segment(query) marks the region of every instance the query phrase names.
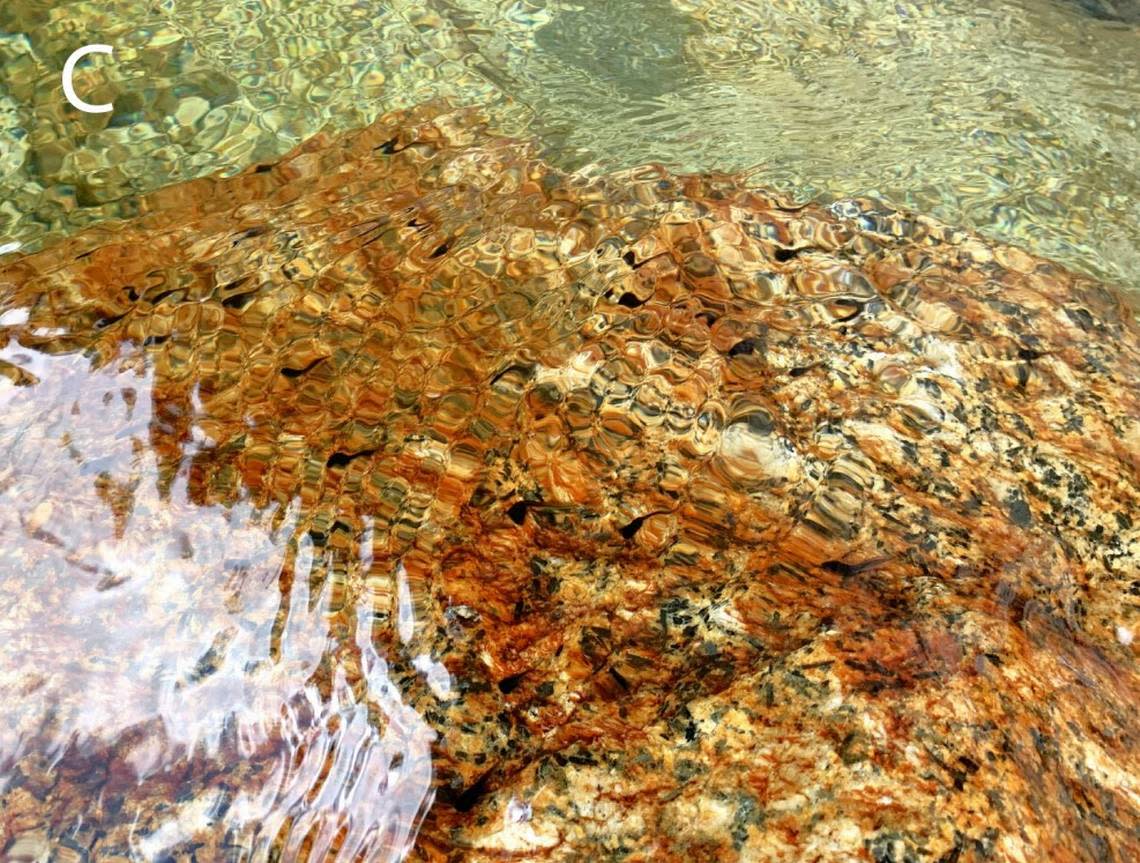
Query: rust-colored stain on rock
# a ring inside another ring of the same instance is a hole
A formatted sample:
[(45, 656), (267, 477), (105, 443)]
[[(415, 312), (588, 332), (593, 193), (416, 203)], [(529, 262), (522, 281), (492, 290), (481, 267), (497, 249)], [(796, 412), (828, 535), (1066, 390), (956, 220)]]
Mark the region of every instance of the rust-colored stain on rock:
[(154, 192), (135, 221), (102, 227), (0, 267), (0, 401), (2, 676), (0, 844), (14, 860), (50, 849), (62, 860), (399, 859), (425, 860), (1126, 861), (1140, 859), (1140, 679), (1131, 635), (1140, 624), (1140, 335), (1132, 313), (1111, 290), (1016, 249), (866, 200), (802, 206), (728, 176), (676, 176), (652, 167), (607, 176), (560, 175), (525, 144), (491, 135), (472, 113), (422, 107), (342, 138), (317, 137), (278, 163)]

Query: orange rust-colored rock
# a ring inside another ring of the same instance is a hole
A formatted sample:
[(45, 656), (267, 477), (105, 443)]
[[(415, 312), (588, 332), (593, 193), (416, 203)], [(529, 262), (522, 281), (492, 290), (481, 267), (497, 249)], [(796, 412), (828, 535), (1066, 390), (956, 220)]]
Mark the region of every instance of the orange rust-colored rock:
[[(21, 490), (56, 460), (98, 460), (99, 440), (133, 440), (133, 467), (92, 472), (103, 510), (41, 509), (46, 491), (4, 523), (0, 587), (9, 596), (61, 542), (60, 513), (127, 526), (147, 486), (160, 489), (146, 511), (170, 509), (172, 526), (218, 510), (274, 533), (283, 552), (263, 590), (281, 594), (275, 632), (286, 630), (295, 592), (327, 597), (308, 683), (315, 699), (285, 724), (281, 699), (265, 698), (243, 720), (264, 733), (209, 749), (174, 745), (170, 713), (71, 742), (70, 694), (59, 683), (50, 714), (5, 708), (16, 731), (0, 752), (3, 847), (72, 844), (99, 860), (146, 846), (181, 859), (239, 859), (244, 848), (314, 859), (398, 855), (427, 809), (410, 859), (440, 860), (1123, 861), (1140, 858), (1140, 685), (1134, 644), (1140, 574), (1140, 331), (1113, 291), (1028, 254), (867, 200), (801, 206), (727, 176), (677, 177), (655, 167), (599, 177), (558, 174), (527, 145), (491, 136), (470, 113), (418, 109), (338, 140), (319, 136), (277, 164), (171, 187), (146, 198), (137, 220), (98, 228), (0, 268), (6, 403), (52, 444), (34, 469), (0, 444), (0, 479)], [(414, 802), (382, 842), (352, 831), (387, 792), (380, 784), (310, 817), (349, 743), (347, 718), (331, 721), (305, 795), (275, 798), (290, 814), (264, 836), (225, 800), (270, 789), (282, 753), (303, 763), (315, 746), (299, 731), (329, 703), (361, 705), (359, 740), (400, 720), (372, 688), (378, 655), (401, 698), (432, 731), (433, 795)], [(150, 421), (57, 440), (36, 413), (37, 370), (27, 351), (150, 376)], [(40, 693), (73, 671), (35, 674), (31, 630), (53, 638), (52, 606), (17, 602), (0, 651), (6, 683)], [(203, 621), (204, 632), (245, 626), (236, 591)], [(120, 590), (109, 576), (43, 573), (56, 598), (91, 582)], [(293, 656), (280, 635), (259, 670)], [(209, 669), (182, 682), (179, 699), (209, 677)], [(67, 827), (98, 798), (83, 828)]]

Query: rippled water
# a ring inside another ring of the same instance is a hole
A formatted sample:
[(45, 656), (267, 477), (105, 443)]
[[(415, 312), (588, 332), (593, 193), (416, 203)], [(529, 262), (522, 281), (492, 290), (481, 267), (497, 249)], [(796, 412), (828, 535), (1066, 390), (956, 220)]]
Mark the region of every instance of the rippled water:
[[(161, 3), (19, 0), (0, 9), (0, 191), (0, 236), (28, 243), (108, 215), (133, 212), (134, 193), (218, 170), (231, 171), (285, 150), (326, 124), (356, 127), (386, 111), (444, 95), (458, 104), (488, 105), (502, 128), (535, 132), (559, 164), (629, 166), (655, 160), (689, 170), (756, 168), (758, 180), (803, 197), (871, 194), (1004, 238), (1129, 287), (1140, 278), (1140, 40), (1132, 1), (898, 2), (887, 0), (722, 3), (681, 0), (646, 2), (405, 2), (169, 0)], [(115, 44), (115, 62), (100, 60), (78, 79), (96, 101), (115, 100), (114, 114), (81, 116), (64, 106), (57, 73), (68, 53), (87, 40)]]
[[(967, 854), (955, 830), (1001, 791), (1032, 806), (988, 812), (1007, 845), (978, 834), (970, 847), (1035, 852), (1020, 824), (1040, 809), (1060, 848), (1099, 849), (1135, 800), (1131, 659), (1140, 409), (1127, 381), (1140, 363), (1135, 334), (1111, 294), (1026, 255), (858, 197), (886, 198), (1134, 287), (1140, 275), (1140, 31), (1132, 2), (503, 2), (18, 2), (0, 7), (0, 463), (0, 851), (13, 860), (474, 860), (582, 851), (594, 830), (646, 845), (697, 829), (737, 850), (764, 830), (833, 852), (851, 838), (872, 860)], [(943, 786), (895, 769), (858, 773), (900, 713), (926, 748), (879, 758), (934, 776), (956, 752), (976, 767), (1003, 746), (1016, 755), (987, 796), (942, 798)], [(385, 111), (435, 100), (480, 106), (479, 122), (445, 108), (424, 133), (409, 118), (242, 176), (324, 128), (359, 128)], [(117, 57), (81, 68), (79, 90), (114, 113), (83, 117), (63, 106), (57, 68), (84, 41), (114, 43)], [(764, 192), (634, 166), (653, 161), (687, 171), (746, 170)], [(713, 859), (712, 846), (665, 845), (673, 859)], [(748, 712), (756, 737), (742, 744), (728, 720)], [(1031, 693), (994, 708), (990, 687)], [(967, 732), (945, 704), (987, 721)], [(166, 185), (219, 172), (233, 179), (170, 187)], [(533, 143), (491, 137), (485, 124)], [(985, 736), (1008, 724), (1014, 743)]]
[[(38, 382), (0, 397), (4, 481), (0, 490), (0, 587), (5, 607), (0, 623), (6, 690), (19, 696), (6, 704), (0, 736), (0, 764), (24, 763), (29, 751), (77, 784), (71, 795), (91, 787), (100, 798), (122, 794), (116, 808), (178, 793), (179, 780), (162, 775), (183, 758), (191, 776), (231, 771), (230, 782), (141, 827), (127, 846), (135, 858), (147, 861), (183, 844), (207, 826), (255, 856), (262, 855), (289, 820), (296, 842), (314, 832), (312, 856), (319, 860), (342, 825), (344, 847), (373, 859), (397, 856), (408, 847), (431, 788), (430, 742), (436, 737), (417, 713), (402, 703), (388, 679), (387, 666), (367, 642), (359, 644), (367, 703), (339, 676), (324, 696), (313, 681), (328, 640), (329, 587), (309, 595), (315, 548), (306, 537), (288, 562), (284, 558), (296, 525), (295, 513), (241, 503), (225, 507), (194, 501), (182, 469), (165, 485), (154, 454), (139, 446), (156, 423), (152, 373), (135, 360), (95, 370), (79, 355), (53, 356), (8, 346), (0, 352), (0, 362), (16, 363)], [(77, 799), (64, 797), (62, 810), (76, 816), (71, 844), (95, 845), (94, 827), (115, 817), (105, 804), (90, 811)], [(292, 572), (292, 589), (284, 601), (275, 586), (284, 565)], [(1, 785), (36, 787), (9, 765)], [(126, 786), (105, 785), (107, 769), (131, 776)], [(47, 836), (34, 832), (24, 843), (33, 851)], [(199, 449), (191, 443), (184, 452), (188, 465)], [(132, 801), (131, 785), (148, 790)], [(382, 723), (369, 720), (369, 709), (381, 715)], [(284, 842), (286, 858), (297, 850)]]

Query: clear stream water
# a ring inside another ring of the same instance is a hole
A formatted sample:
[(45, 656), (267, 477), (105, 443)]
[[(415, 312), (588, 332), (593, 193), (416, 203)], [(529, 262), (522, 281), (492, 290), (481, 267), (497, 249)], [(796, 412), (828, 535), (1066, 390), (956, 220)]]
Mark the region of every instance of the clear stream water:
[[(1131, 289), (1140, 279), (1140, 14), (1131, 0), (810, 0), (716, 2), (709, 0), (550, 2), (303, 0), (189, 0), (78, 2), (11, 0), (0, 7), (0, 240), (33, 245), (102, 217), (130, 214), (136, 193), (215, 171), (230, 172), (288, 149), (323, 126), (358, 127), (385, 111), (438, 97), (487, 107), (503, 129), (539, 138), (551, 159), (564, 166), (608, 169), (652, 161), (687, 170), (755, 170), (755, 180), (804, 198), (871, 194), (1006, 239)], [(113, 44), (115, 57), (84, 60), (76, 83), (95, 102), (114, 100), (114, 113), (82, 116), (64, 104), (58, 73), (68, 53), (87, 41)]]
[[(591, 173), (656, 161), (684, 171), (738, 171), (800, 199), (872, 196), (974, 228), (1140, 293), (1140, 5), (1129, 0), (643, 0), (503, 0), (105, 0), (3, 0), (0, 11), (0, 255), (37, 248), (101, 220), (132, 216), (141, 193), (213, 172), (231, 173), (283, 153), (322, 128), (357, 128), (391, 109), (438, 99), (481, 106), (502, 131), (534, 139), (555, 166)], [(0, 366), (37, 382), (16, 387), (0, 376), (0, 673), (7, 689), (0, 707), (0, 793), (35, 794), (69, 745), (113, 743), (130, 780), (170, 781), (166, 769), (185, 753), (202, 752), (202, 770), (230, 770), (233, 757), (264, 767), (231, 795), (192, 800), (133, 829), (121, 852), (134, 859), (158, 859), (196, 832), (223, 821), (256, 860), (279, 836), (308, 837), (314, 860), (337, 839), (370, 859), (401, 859), (432, 799), (432, 730), (395, 683), (396, 673), (363, 635), (356, 645), (362, 690), (335, 676), (330, 691), (317, 692), (311, 682), (325, 655), (332, 587), (310, 587), (310, 577), (334, 560), (304, 537), (289, 548), (296, 510), (192, 503), (186, 480), (196, 454), (210, 450), (191, 403), (179, 416), (158, 413), (168, 400), (142, 353), (100, 365), (81, 353), (38, 353), (11, 340), (0, 344)], [(417, 610), (424, 586), (399, 567), (387, 595), (414, 679), (443, 700), (453, 681), (419, 639)], [(29, 825), (7, 852), (13, 859), (46, 859), (49, 829), (89, 847), (104, 811), (102, 797), (59, 805), (93, 809), (73, 825)], [(90, 42), (112, 44), (116, 55), (82, 63), (76, 87), (90, 102), (114, 102), (110, 114), (81, 115), (64, 101), (59, 72), (71, 51)], [(49, 723), (54, 730), (41, 773), (6, 773)], [(181, 423), (185, 463), (167, 464), (154, 441)], [(0, 314), (0, 333), (27, 322), (27, 309)], [(368, 633), (370, 612), (361, 609), (358, 633)], [(282, 572), (292, 591), (275, 590)]]

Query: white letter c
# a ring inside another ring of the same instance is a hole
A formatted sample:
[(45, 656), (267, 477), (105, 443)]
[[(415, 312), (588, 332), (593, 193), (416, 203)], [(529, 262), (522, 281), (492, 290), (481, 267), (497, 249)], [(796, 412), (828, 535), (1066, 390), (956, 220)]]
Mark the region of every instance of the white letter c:
[(72, 106), (86, 113), (100, 113), (112, 111), (113, 103), (95, 104), (88, 103), (79, 98), (74, 89), (72, 79), (76, 63), (84, 56), (90, 53), (102, 53), (110, 55), (113, 50), (111, 46), (100, 44), (91, 44), (78, 49), (71, 54), (66, 61), (63, 69), (62, 80), (65, 97)]

